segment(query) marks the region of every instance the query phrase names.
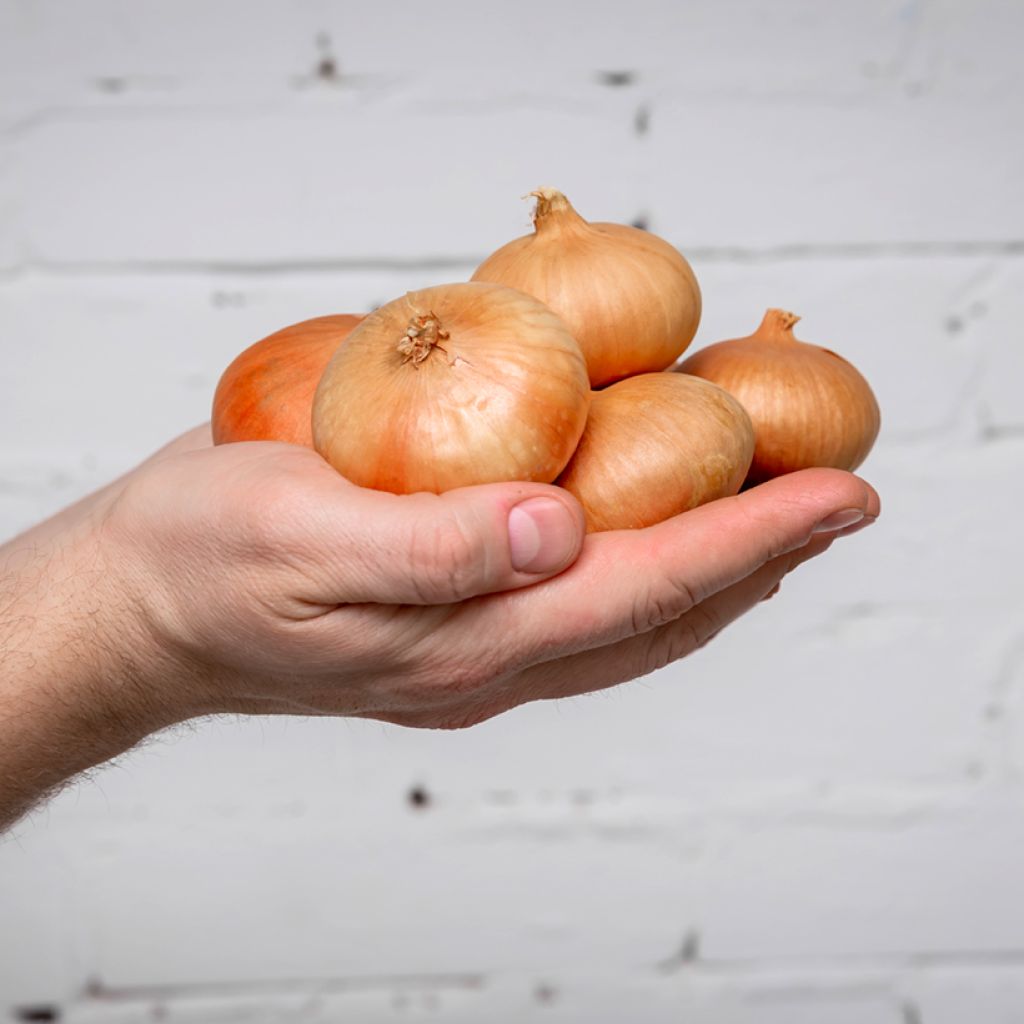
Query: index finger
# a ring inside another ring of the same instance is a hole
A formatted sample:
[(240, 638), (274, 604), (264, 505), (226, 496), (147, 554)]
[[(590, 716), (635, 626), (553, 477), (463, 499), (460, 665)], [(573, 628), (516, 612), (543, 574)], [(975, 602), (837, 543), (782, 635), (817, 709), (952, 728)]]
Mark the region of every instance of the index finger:
[(860, 518), (879, 515), (880, 498), (869, 484), (847, 472), (813, 468), (778, 478), (735, 496), (713, 502), (646, 529), (589, 535), (579, 560), (560, 576), (525, 591), (497, 596), (481, 605), (480, 634), (503, 637), (509, 657), (526, 665), (612, 643), (671, 622), (710, 596), (743, 579), (774, 558), (804, 546), (815, 532), (840, 531)]

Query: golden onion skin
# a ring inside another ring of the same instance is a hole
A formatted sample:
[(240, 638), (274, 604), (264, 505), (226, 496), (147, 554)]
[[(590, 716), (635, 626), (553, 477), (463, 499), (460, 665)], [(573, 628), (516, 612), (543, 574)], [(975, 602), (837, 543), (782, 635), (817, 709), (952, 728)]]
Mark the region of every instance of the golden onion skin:
[(319, 384), (313, 406), (314, 448), (343, 475), (360, 486), (399, 493), (442, 492), (462, 486), (512, 480), (552, 482), (571, 457), (584, 427), (589, 403), (588, 378), (580, 349), (562, 321), (539, 301), (513, 289), (486, 283), (457, 283), (414, 291), (371, 312), (334, 355)]
[(880, 429), (880, 409), (869, 384), (854, 366), (831, 350), (797, 340), (792, 331), (800, 317), (779, 309), (770, 309), (753, 336), (719, 342), (696, 352), (680, 365), (679, 371), (712, 381), (732, 394), (747, 410), (754, 425), (756, 444), (748, 482), (756, 483), (797, 470), (816, 466), (853, 470), (863, 462), (874, 444)]
[(651, 373), (628, 378), (593, 394), (588, 421), (575, 455), (557, 482), (580, 501), (586, 517), (588, 532), (646, 527), (713, 500), (737, 493), (746, 475), (754, 449), (753, 427), (744, 409), (722, 389), (698, 378), (674, 373)]
[(486, 259), (474, 273), (473, 280), (505, 284), (536, 296), (563, 319), (585, 354), (591, 383), (595, 388), (632, 375), (665, 369), (677, 360), (695, 336), (701, 313), (701, 292), (690, 265), (674, 247), (654, 234), (626, 225), (585, 222), (561, 192), (543, 188), (532, 194), (537, 197), (534, 233), (509, 242)]

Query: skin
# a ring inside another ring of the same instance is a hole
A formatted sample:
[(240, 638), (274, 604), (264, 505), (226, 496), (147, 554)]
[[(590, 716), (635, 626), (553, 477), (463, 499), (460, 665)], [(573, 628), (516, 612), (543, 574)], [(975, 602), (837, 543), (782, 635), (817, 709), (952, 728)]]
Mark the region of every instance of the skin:
[[(806, 470), (696, 509), (648, 529), (585, 535), (582, 511), (570, 494), (547, 484), (509, 483), (401, 497), (354, 487), (309, 449), (263, 441), (212, 447), (206, 426), (181, 437), (128, 475), (0, 547), (0, 827), (9, 825), (72, 777), (129, 749), (151, 734), (193, 718), (221, 713), (355, 716), (419, 727), (450, 729), (468, 727), (529, 701), (569, 697), (643, 676), (694, 651), (775, 591), (786, 574), (878, 516), (879, 496), (859, 478), (837, 470)], [(549, 498), (515, 547), (526, 569), (515, 569), (509, 523), (523, 524), (523, 501)]]

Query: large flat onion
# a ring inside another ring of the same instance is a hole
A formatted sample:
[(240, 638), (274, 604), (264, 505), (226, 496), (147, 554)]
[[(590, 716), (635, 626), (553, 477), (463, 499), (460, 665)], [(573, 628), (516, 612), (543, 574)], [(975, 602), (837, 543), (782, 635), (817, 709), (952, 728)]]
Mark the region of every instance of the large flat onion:
[(571, 457), (584, 427), (589, 403), (588, 375), (580, 349), (562, 321), (538, 300), (508, 287), (480, 283), (459, 283), (413, 291), (371, 313), (334, 355), (318, 387), (313, 406), (314, 446), (332, 466), (357, 485), (399, 493), (440, 492), (466, 485), (515, 480), (552, 482)]

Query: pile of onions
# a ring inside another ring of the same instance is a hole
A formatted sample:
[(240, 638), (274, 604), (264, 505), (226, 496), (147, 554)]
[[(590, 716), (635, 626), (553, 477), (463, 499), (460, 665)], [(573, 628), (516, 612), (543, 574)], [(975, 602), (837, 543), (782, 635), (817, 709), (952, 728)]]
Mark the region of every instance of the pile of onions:
[(555, 482), (580, 500), (590, 531), (645, 527), (778, 474), (814, 465), (853, 469), (866, 457), (879, 430), (878, 405), (864, 377), (837, 354), (793, 338), (794, 315), (771, 309), (754, 335), (709, 346), (672, 368), (697, 331), (702, 297), (689, 264), (670, 244), (646, 232), (622, 225), (586, 222), (558, 190), (536, 191), (535, 233), (502, 246), (480, 265), (470, 281), (412, 291), (365, 316), (325, 316), (284, 329), (245, 350), (226, 370), (217, 389), (212, 419), (215, 443), (267, 439), (311, 446), (353, 484), (397, 493), (434, 492), (499, 481)]
[(851, 364), (831, 350), (797, 340), (792, 331), (800, 317), (779, 309), (769, 309), (757, 330), (748, 337), (719, 342), (692, 354), (679, 368), (682, 373), (694, 375), (716, 383), (738, 399), (752, 417), (757, 442), (748, 481), (755, 483), (800, 469), (821, 466), (852, 470), (864, 461), (880, 430), (879, 406), (867, 381)]
[(534, 217), (535, 232), (506, 244), (485, 260), (474, 273), (473, 280), (493, 282), (517, 288), (540, 299), (562, 318), (584, 352), (592, 386), (597, 387), (640, 373), (663, 370), (675, 362), (693, 339), (701, 316), (701, 293), (690, 265), (674, 247), (654, 234), (630, 226), (608, 223), (589, 223), (580, 216), (561, 192), (545, 187), (530, 194), (537, 199)]

